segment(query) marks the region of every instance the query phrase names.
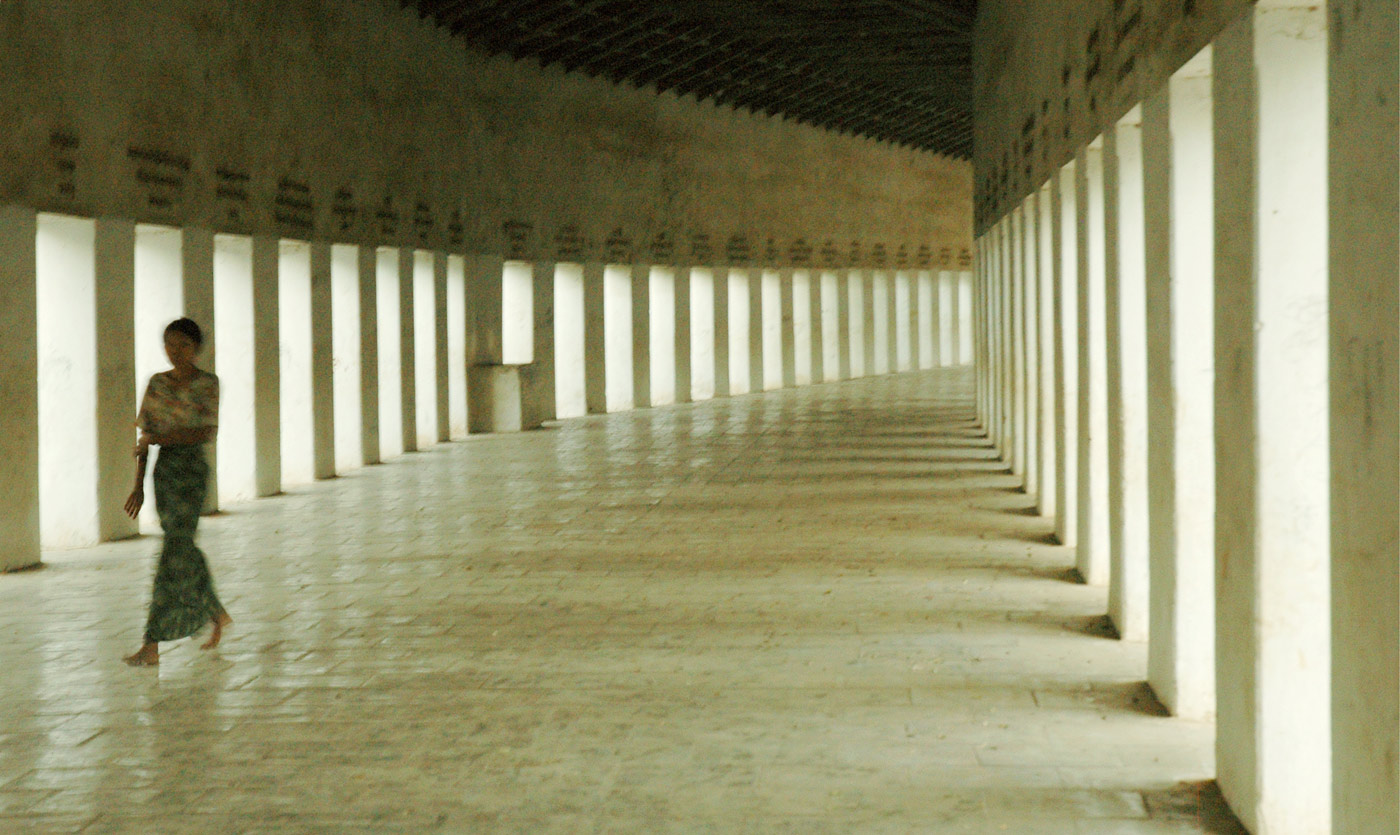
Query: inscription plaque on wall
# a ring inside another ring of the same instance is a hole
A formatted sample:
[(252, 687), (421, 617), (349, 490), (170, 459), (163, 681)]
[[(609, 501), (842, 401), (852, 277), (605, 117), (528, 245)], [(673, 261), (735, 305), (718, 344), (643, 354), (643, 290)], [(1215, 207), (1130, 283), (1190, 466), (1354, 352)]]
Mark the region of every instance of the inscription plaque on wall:
[(693, 232), (690, 237), (690, 244), (692, 261), (697, 264), (706, 264), (710, 262), (713, 256), (713, 248), (711, 239), (709, 234), (705, 232)]
[(746, 263), (751, 260), (751, 249), (747, 235), (737, 233), (730, 236), (726, 246), (726, 254), (728, 262), (732, 264), (739, 264)]
[(578, 227), (572, 224), (568, 224), (560, 227), (555, 236), (555, 246), (557, 257), (563, 260), (582, 260), (588, 247), (586, 239), (582, 236)]
[(450, 217), (449, 222), (447, 227), (449, 239), (449, 244), (455, 247), (459, 247), (463, 244), (465, 235), (465, 228), (463, 223), (460, 209), (454, 209)]
[(875, 266), (884, 268), (887, 264), (887, 254), (885, 245), (882, 243), (877, 243), (872, 246), (871, 258)]
[(953, 267), (953, 251), (952, 247), (945, 246), (940, 250), (939, 259), (940, 266), (946, 269)]
[(860, 240), (853, 240), (850, 245), (849, 250), (849, 264), (852, 266), (859, 266), (862, 261), (862, 246)]
[(932, 265), (933, 257), (932, 248), (928, 243), (920, 245), (916, 255), (916, 265), (921, 268), (928, 268)]
[(128, 158), (136, 165), (133, 176), (136, 183), (146, 194), (148, 207), (163, 210), (169, 209), (183, 194), (185, 179), (192, 165), (188, 157), (156, 149), (133, 146), (127, 149)]
[(276, 195), (274, 199), (274, 221), (280, 225), (298, 232), (308, 234), (314, 230), (314, 205), (309, 186), (305, 183), (285, 177), (279, 180)]
[(386, 236), (393, 236), (397, 234), (399, 216), (393, 205), (393, 199), (391, 195), (386, 195), (381, 205), (375, 212), (375, 217), (380, 234)]
[(896, 267), (901, 269), (906, 268), (909, 264), (908, 248), (906, 244), (900, 244), (897, 250), (895, 258), (895, 263)]
[(530, 257), (530, 246), (534, 225), (524, 220), (512, 219), (504, 222), (502, 230), (505, 252), (507, 260), (524, 260)]
[(793, 265), (798, 266), (805, 266), (810, 264), (812, 259), (812, 247), (802, 238), (798, 238), (789, 246), (789, 257)]
[(226, 222), (240, 226), (245, 219), (244, 212), (249, 201), (248, 191), (251, 178), (249, 174), (224, 165), (215, 168), (215, 196)]
[(970, 250), (966, 248), (960, 250), (958, 257), (958, 264), (961, 269), (969, 269), (972, 265), (972, 256)]
[(428, 204), (420, 201), (415, 204), (413, 222), (415, 233), (420, 243), (426, 243), (436, 224), (434, 213)]
[(633, 259), (633, 247), (632, 240), (625, 233), (621, 227), (617, 227), (610, 234), (604, 243), (605, 252), (609, 261), (615, 264), (627, 264)]
[(650, 250), (653, 261), (661, 263), (668, 263), (673, 259), (675, 248), (674, 242), (666, 231), (660, 231), (653, 238), (650, 244)]
[(833, 239), (828, 239), (822, 244), (821, 251), (821, 258), (824, 265), (830, 267), (836, 266), (839, 259), (839, 252), (835, 244)]
[(352, 229), (358, 217), (358, 209), (354, 201), (353, 191), (347, 187), (336, 190), (332, 204), (331, 213), (336, 219), (335, 225), (339, 231), (346, 232)]
[(780, 251), (775, 238), (769, 237), (766, 242), (765, 253), (765, 259), (768, 264), (776, 264), (780, 256)]
[(76, 197), (76, 154), (80, 141), (76, 133), (65, 131), (55, 131), (50, 134), (51, 157), (55, 175), (55, 184), (54, 193), (61, 201), (70, 202)]

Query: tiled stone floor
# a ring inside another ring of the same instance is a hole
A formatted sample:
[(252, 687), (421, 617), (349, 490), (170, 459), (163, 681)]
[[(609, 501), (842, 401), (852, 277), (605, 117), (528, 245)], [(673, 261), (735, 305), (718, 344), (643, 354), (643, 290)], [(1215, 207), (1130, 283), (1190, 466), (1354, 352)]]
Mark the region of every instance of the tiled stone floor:
[(481, 832), (1128, 833), (1237, 832), (1211, 791), (1211, 728), (1156, 715), (1141, 688), (1145, 651), (1101, 636), (1104, 591), (1068, 581), (1069, 553), (1045, 543), (1046, 530), (970, 426), (966, 373), (936, 371), (586, 419), (527, 435), (472, 438), (206, 519), (201, 536), (235, 626), (218, 654), (201, 653), (190, 640), (167, 646), (159, 672), (126, 668), (118, 659), (138, 644), (156, 539), (49, 555), (49, 567), (0, 578), (0, 832)]

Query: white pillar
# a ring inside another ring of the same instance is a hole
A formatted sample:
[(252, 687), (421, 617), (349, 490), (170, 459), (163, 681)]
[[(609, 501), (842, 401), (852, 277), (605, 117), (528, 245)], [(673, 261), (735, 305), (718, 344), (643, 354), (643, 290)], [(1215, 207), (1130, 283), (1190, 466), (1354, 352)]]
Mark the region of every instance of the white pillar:
[(837, 380), (850, 380), (853, 376), (852, 320), (851, 275), (850, 271), (838, 270), (835, 278), (836, 288), (835, 292), (837, 335)]
[[(468, 375), (473, 367), (501, 365), (507, 360), (505, 280), (506, 262), (502, 256), (486, 254), (469, 256), (466, 260)], [(485, 416), (495, 414), (496, 403), (494, 387), (485, 385), (468, 385), (468, 404), (469, 424), (474, 432), (487, 431), (496, 424)], [(512, 341), (510, 348), (518, 351), (520, 346)]]
[(1330, 269), (1331, 439), (1332, 565), (1332, 651), (1333, 833), (1400, 831), (1400, 787), (1395, 758), (1400, 745), (1400, 623), (1400, 560), (1397, 556), (1400, 443), (1400, 389), (1397, 336), (1400, 332), (1398, 213), (1400, 193), (1396, 148), (1400, 147), (1398, 36), (1397, 4), (1354, 4), (1331, 2), (1332, 21), (1344, 25), (1344, 37), (1333, 38), (1330, 62)]
[(712, 272), (712, 288), (711, 305), (713, 329), (712, 353), (713, 361), (714, 392), (716, 396), (729, 396), (733, 392), (730, 376), (730, 338), (729, 334), (730, 308), (729, 270), (725, 268), (714, 268)]
[(1159, 700), (1177, 715), (1196, 720), (1212, 719), (1215, 710), (1214, 641), (1214, 404), (1213, 293), (1214, 247), (1210, 50), (1189, 63), (1143, 105), (1145, 216), (1149, 503), (1149, 550), (1151, 557), (1148, 680)]
[(1222, 33), (1215, 43), (1214, 106), (1217, 231), (1216, 271), (1217, 687), (1217, 767), (1220, 789), (1248, 829), (1268, 833), (1316, 833), (1330, 830), (1329, 645), (1329, 509), (1327, 348), (1326, 21), (1322, 7), (1265, 2)]
[(6, 360), (0, 367), (0, 454), (6, 462), (0, 473), (0, 527), (5, 533), (5, 546), (0, 549), (0, 572), (34, 565), (40, 562), (38, 376), (36, 212), (22, 207), (0, 206), (0, 356)]
[(254, 377), (255, 471), (258, 496), (272, 496), (281, 492), (281, 406), (279, 284), (280, 241), (275, 237), (255, 236), (253, 240)]
[(523, 421), (525, 426), (534, 426), (556, 419), (558, 402), (556, 356), (556, 262), (538, 260), (533, 263), (531, 277), (532, 303), (532, 360), (521, 381)]
[(320, 480), (336, 476), (335, 450), (334, 355), (330, 243), (318, 241), (312, 243), (310, 255), (311, 271), (311, 351), (314, 477)]
[(365, 465), (380, 464), (379, 419), (377, 278), (377, 253), (373, 247), (360, 246), (357, 253), (359, 301), (360, 368), (361, 426), (360, 430), (362, 459)]
[(973, 288), (972, 272), (968, 271), (959, 271), (955, 274), (957, 282), (957, 291), (956, 295), (957, 311), (952, 324), (953, 341), (957, 348), (958, 357), (955, 364), (963, 367), (972, 361), (972, 336), (970, 323), (972, 314)]
[[(957, 274), (946, 269), (935, 273), (934, 295), (936, 312), (936, 366), (945, 367), (958, 365), (959, 357), (958, 332), (955, 324), (959, 313)], [(983, 251), (980, 284), (982, 291), (977, 317), (983, 328), (979, 348), (985, 361), (987, 348), (985, 330), (987, 311), (986, 289), (989, 281), (991, 266), (987, 239), (985, 235), (980, 245)]]
[(940, 318), (939, 293), (937, 274), (927, 270), (920, 270), (915, 273), (915, 282), (911, 291), (913, 295), (913, 305), (918, 325), (913, 337), (914, 364), (917, 369), (924, 370), (936, 367), (940, 364), (939, 352), (940, 344), (939, 322)]
[(406, 452), (418, 451), (417, 400), (418, 396), (415, 327), (415, 250), (411, 247), (400, 247), (398, 251), (398, 265), (399, 315), (398, 330), (400, 350), (400, 406), (402, 449)]
[(1096, 585), (1108, 583), (1109, 553), (1107, 462), (1106, 331), (1105, 302), (1105, 214), (1102, 137), (1080, 151), (1076, 162), (1077, 296), (1077, 319), (1081, 323), (1079, 359), (1077, 550), (1076, 568), (1085, 582)]
[(694, 384), (692, 344), (692, 331), (694, 318), (691, 267), (683, 265), (675, 268), (673, 282), (674, 304), (674, 372), (675, 402), (684, 404), (692, 401)]
[(1036, 333), (1037, 445), (1037, 468), (1039, 479), (1036, 488), (1039, 515), (1054, 518), (1057, 512), (1058, 470), (1057, 459), (1055, 364), (1054, 321), (1055, 256), (1052, 218), (1052, 188), (1048, 181), (1035, 196), (1037, 267), (1035, 326)]
[(449, 277), (449, 255), (438, 251), (433, 258), (433, 270), (434, 304), (433, 313), (434, 333), (433, 344), (435, 360), (434, 384), (436, 401), (436, 441), (442, 444), (452, 440), (452, 359), (451, 355), (452, 325), (450, 315), (449, 298), (452, 294), (452, 286)]
[(586, 262), (584, 266), (583, 278), (584, 296), (585, 397), (588, 414), (606, 414), (608, 410), (607, 403), (608, 375), (606, 329), (606, 266), (600, 262)]
[(807, 366), (808, 384), (822, 383), (825, 378), (825, 321), (823, 303), (824, 295), (823, 286), (824, 280), (822, 272), (817, 270), (805, 270), (807, 281), (805, 299), (799, 294), (795, 303), (806, 306), (808, 335), (807, 343), (808, 355)]
[(880, 373), (877, 349), (878, 330), (875, 294), (876, 274), (872, 271), (852, 272), (853, 277), (858, 275), (860, 283), (861, 320), (862, 369), (861, 376), (870, 376)]
[(631, 282), (631, 330), (632, 408), (647, 408), (653, 406), (651, 390), (651, 264), (640, 262), (632, 265)]
[(1059, 480), (1057, 487), (1056, 537), (1062, 546), (1077, 547), (1079, 446), (1078, 441), (1078, 414), (1080, 395), (1078, 384), (1079, 362), (1078, 246), (1076, 164), (1073, 160), (1052, 177), (1052, 235), (1055, 252), (1053, 263), (1054, 296), (1052, 305), (1054, 321), (1054, 344), (1056, 464)]
[[(131, 221), (104, 219), (96, 220), (94, 247), (95, 265), (97, 360), (96, 414), (97, 428), (99, 537), (104, 541), (131, 537), (138, 533), (137, 524), (124, 513), (123, 506), (133, 484), (134, 464), (132, 453), (136, 437), (134, 422), (136, 415), (134, 347), (134, 262), (135, 226)], [(2, 260), (13, 260), (8, 252)]]
[(748, 392), (757, 393), (765, 390), (765, 347), (769, 340), (767, 331), (765, 327), (764, 274), (761, 270), (751, 269), (745, 271), (748, 294), (748, 370), (749, 374)]
[[(187, 228), (182, 232), (181, 261), (182, 291), (184, 315), (194, 320), (200, 327), (204, 338), (198, 364), (204, 369), (212, 371), (216, 368), (217, 354), (217, 334), (215, 326), (214, 259), (214, 234), (210, 230)], [(219, 509), (217, 446), (212, 443), (205, 446), (205, 453), (209, 468), (203, 513), (213, 513)]]
[(784, 387), (793, 387), (797, 385), (797, 324), (795, 304), (795, 272), (790, 269), (778, 270), (778, 294), (780, 309), (781, 382)]
[(1021, 233), (1020, 250), (1022, 255), (1020, 320), (1021, 324), (1019, 331), (1022, 359), (1020, 378), (1022, 389), (1022, 411), (1024, 491), (1038, 503), (1039, 469), (1039, 431), (1038, 323), (1039, 251), (1038, 213), (1035, 202), (1036, 193), (1032, 193), (1021, 205)]
[(1143, 170), (1140, 108), (1136, 107), (1105, 135), (1105, 202), (1108, 257), (1106, 268), (1108, 451), (1110, 562), (1109, 616), (1123, 640), (1147, 640), (1149, 591), (1147, 478), (1145, 268), (1143, 244)]

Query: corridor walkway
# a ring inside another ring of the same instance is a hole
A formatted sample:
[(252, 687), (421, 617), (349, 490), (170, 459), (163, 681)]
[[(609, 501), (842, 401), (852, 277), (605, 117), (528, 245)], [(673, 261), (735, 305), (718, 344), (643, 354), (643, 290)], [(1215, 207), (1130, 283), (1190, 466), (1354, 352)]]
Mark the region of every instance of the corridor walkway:
[(579, 420), (527, 435), (474, 437), (207, 519), (201, 537), (235, 626), (216, 656), (187, 641), (167, 646), (159, 672), (128, 669), (118, 659), (138, 644), (156, 539), (49, 555), (46, 569), (0, 577), (0, 832), (414, 832), (1091, 833), (1236, 832), (1199, 782), (1211, 775), (1211, 728), (1158, 716), (1143, 689), (1144, 650), (1103, 636), (1104, 591), (1069, 582), (1070, 553), (1045, 543), (1047, 530), (971, 428), (969, 373), (939, 370)]

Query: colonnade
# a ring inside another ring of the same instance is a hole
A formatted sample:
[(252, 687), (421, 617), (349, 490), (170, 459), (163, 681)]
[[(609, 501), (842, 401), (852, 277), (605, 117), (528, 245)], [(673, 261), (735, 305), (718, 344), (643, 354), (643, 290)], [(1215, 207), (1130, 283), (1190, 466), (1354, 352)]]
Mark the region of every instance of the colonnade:
[(39, 213), (26, 207), (0, 207), (0, 427), (0, 492), (8, 498), (0, 506), (0, 570), (36, 564), (42, 548), (89, 544), (155, 529), (153, 513), (134, 523), (120, 511), (132, 479), (133, 418), (145, 379), (166, 367), (161, 340), (164, 324), (181, 315), (191, 315), (207, 333), (201, 365), (221, 376), (221, 427), (212, 456), (210, 507), (260, 497), (475, 433), (516, 430), (551, 420), (888, 373), (966, 364), (971, 360), (972, 273), (919, 269), (854, 269), (524, 260), (396, 246), (371, 246), (253, 236)]
[(978, 404), (988, 431), (1064, 545), (1074, 546), (1080, 579), (1109, 587), (1107, 614), (1122, 639), (1148, 642), (1148, 682), (1166, 708), (1181, 716), (1217, 722), (1217, 779), (1245, 826), (1258, 833), (1392, 833), (1400, 829), (1400, 477), (1400, 245), (1398, 8), (1381, 4), (1310, 4), (1264, 0), (979, 236), (975, 316)]

